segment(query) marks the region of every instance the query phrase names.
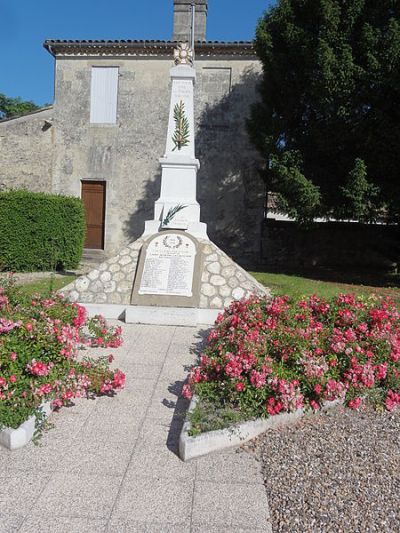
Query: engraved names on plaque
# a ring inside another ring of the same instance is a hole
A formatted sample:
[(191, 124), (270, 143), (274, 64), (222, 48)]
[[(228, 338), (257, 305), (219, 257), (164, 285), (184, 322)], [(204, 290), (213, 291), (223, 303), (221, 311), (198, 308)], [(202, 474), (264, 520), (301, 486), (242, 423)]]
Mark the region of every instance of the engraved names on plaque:
[(177, 99), (182, 98), (189, 98), (193, 95), (192, 90), (193, 84), (191, 80), (175, 80), (174, 84), (173, 85), (173, 97)]
[(196, 254), (196, 245), (192, 240), (184, 235), (178, 234), (162, 234), (150, 242), (146, 252), (142, 276), (138, 293), (140, 295), (154, 295), (183, 296), (192, 297), (192, 290), (195, 258)]

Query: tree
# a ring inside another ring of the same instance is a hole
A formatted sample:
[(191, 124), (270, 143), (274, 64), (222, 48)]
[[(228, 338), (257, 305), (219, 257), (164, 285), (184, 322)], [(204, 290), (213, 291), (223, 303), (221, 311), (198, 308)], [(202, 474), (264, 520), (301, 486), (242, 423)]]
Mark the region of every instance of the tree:
[(0, 93), (0, 119), (13, 117), (14, 116), (21, 115), (40, 109), (40, 107), (31, 101), (23, 101), (20, 97), (14, 98), (10, 98), (5, 95)]
[(316, 216), (373, 220), (385, 213), (388, 220), (400, 220), (400, 0), (278, 0), (277, 4), (268, 10), (260, 21), (256, 31), (256, 50), (263, 66), (263, 78), (260, 90), (261, 101), (254, 105), (248, 125), (249, 134), (265, 161), (264, 175), (269, 190), (277, 193), (280, 207), (301, 222), (306, 222)]

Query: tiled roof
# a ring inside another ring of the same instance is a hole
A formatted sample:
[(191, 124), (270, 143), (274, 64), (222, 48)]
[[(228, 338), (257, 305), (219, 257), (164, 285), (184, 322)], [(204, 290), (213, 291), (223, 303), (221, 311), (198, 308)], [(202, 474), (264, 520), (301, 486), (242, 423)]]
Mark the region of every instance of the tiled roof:
[[(46, 40), (43, 45), (54, 57), (59, 56), (113, 56), (117, 55), (126, 56), (170, 56), (178, 43), (174, 41), (147, 40)], [(221, 56), (219, 55), (255, 57), (255, 53), (254, 46), (252, 41), (235, 41), (231, 42), (213, 41), (198, 41), (195, 45), (195, 49), (197, 57)]]

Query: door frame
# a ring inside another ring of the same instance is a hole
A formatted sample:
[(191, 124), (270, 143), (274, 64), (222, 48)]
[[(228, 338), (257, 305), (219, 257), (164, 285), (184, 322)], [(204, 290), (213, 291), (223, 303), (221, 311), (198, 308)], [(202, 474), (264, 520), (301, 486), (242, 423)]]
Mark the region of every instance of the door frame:
[[(103, 199), (103, 212), (102, 229), (103, 227), (102, 236), (102, 244), (101, 248), (90, 248), (84, 247), (84, 250), (95, 250), (104, 251), (106, 244), (106, 216), (107, 200), (106, 202), (107, 196), (107, 180), (99, 179), (80, 179), (81, 188), (80, 186), (81, 199), (83, 202), (83, 186), (85, 183), (94, 184), (102, 184), (104, 192)], [(86, 212), (85, 215), (86, 218)]]

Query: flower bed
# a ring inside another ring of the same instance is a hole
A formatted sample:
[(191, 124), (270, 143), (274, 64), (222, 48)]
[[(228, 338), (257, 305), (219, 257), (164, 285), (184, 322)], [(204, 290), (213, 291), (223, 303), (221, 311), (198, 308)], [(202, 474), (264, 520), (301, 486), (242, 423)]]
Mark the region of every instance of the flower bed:
[(290, 302), (288, 297), (276, 297), (272, 301), (255, 297), (233, 303), (218, 319), (208, 338), (208, 345), (200, 359), (200, 364), (191, 371), (188, 382), (184, 387), (183, 395), (190, 399), (194, 392), (199, 399), (198, 405), (191, 415), (192, 435), (209, 429), (206, 418), (201, 416), (201, 409), (221, 413), (223, 418), (235, 417), (244, 420), (293, 412), (299, 409), (318, 411), (325, 402), (340, 400), (353, 409), (358, 409), (364, 401), (371, 401), (376, 407), (391, 410), (400, 405), (400, 315), (392, 301), (371, 297), (367, 299), (357, 298), (353, 295), (342, 295), (331, 301), (324, 301), (314, 296), (297, 302)]
[(124, 386), (125, 376), (120, 370), (111, 370), (109, 366), (113, 356), (94, 357), (78, 355), (78, 348), (84, 346), (115, 347), (121, 345), (121, 328), (108, 328), (102, 317), (87, 318), (85, 309), (79, 305), (69, 303), (61, 297), (27, 299), (13, 286), (12, 279), (3, 280), (0, 289), (0, 430), (7, 428), (17, 428), (34, 415), (40, 423), (42, 405), (51, 402), (52, 409), (58, 409), (71, 403), (74, 398), (95, 395), (106, 394), (111, 395)]

